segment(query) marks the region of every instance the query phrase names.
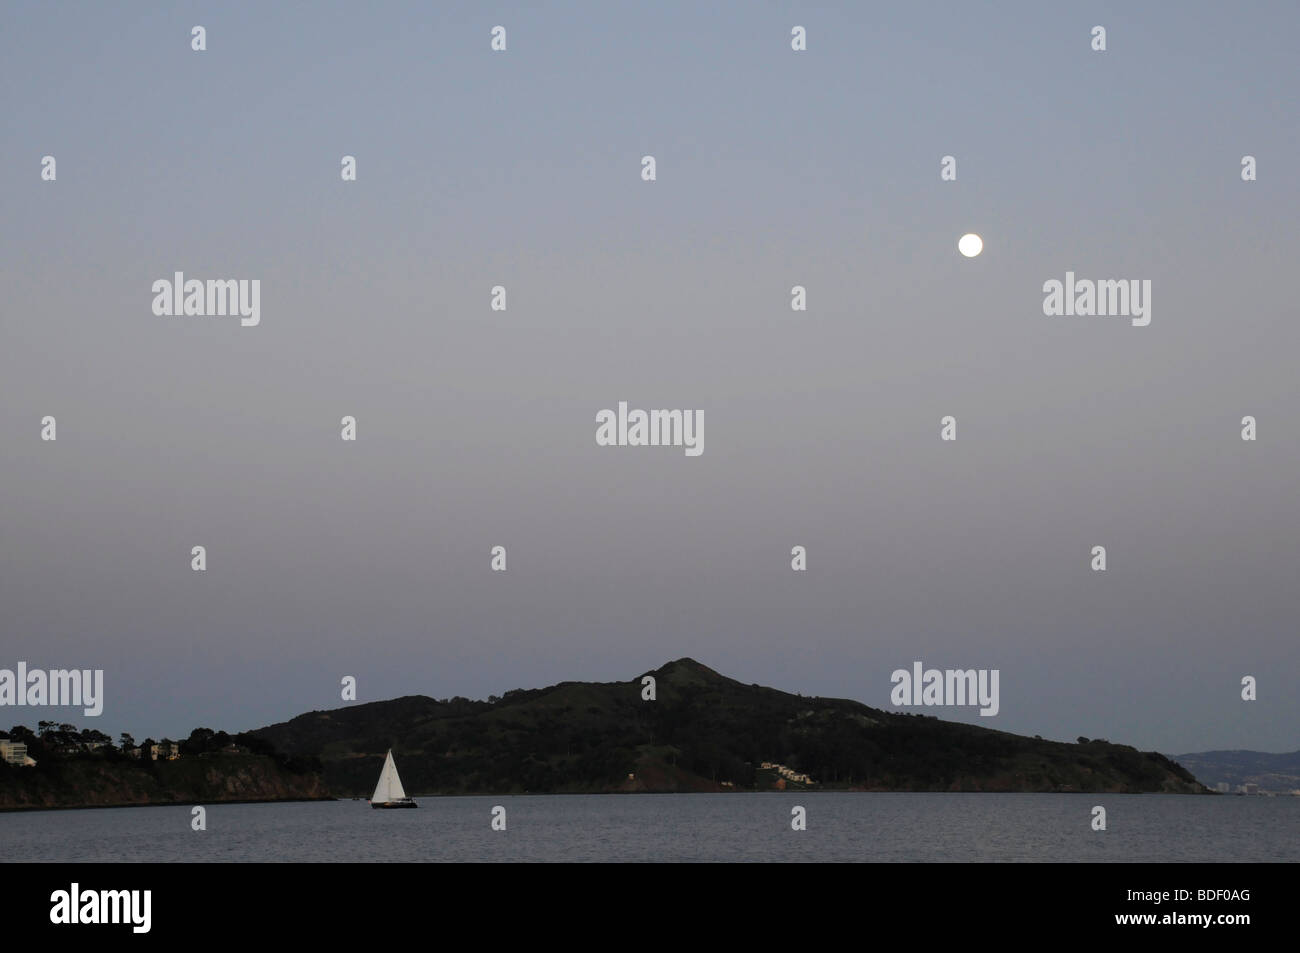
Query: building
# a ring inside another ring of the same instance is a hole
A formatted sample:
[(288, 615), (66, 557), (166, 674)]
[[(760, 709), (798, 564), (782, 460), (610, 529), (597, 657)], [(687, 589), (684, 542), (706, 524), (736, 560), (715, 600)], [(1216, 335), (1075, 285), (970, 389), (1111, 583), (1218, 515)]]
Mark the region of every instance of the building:
[(1220, 793), (1230, 793), (1230, 784), (1227, 782), (1218, 782), (1216, 785), (1216, 790)]
[(27, 747), (25, 743), (8, 740), (0, 740), (0, 759), (8, 764), (18, 766), (33, 766), (37, 763), (27, 755)]
[(150, 753), (151, 760), (174, 760), (179, 759), (180, 755), (179, 747), (176, 743), (165, 739), (161, 742), (151, 746)]
[(760, 770), (774, 770), (778, 773), (777, 787), (781, 790), (785, 789), (786, 782), (792, 782), (807, 785), (817, 784), (809, 775), (794, 770), (780, 763), (764, 761), (760, 765)]

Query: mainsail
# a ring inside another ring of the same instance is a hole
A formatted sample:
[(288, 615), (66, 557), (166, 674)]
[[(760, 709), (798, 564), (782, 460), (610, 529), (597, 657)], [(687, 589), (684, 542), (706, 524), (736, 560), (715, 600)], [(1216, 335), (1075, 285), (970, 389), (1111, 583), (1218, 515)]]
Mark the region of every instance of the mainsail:
[(389, 748), (376, 789), (371, 800), (376, 803), (384, 803), (402, 800), (406, 798), (392, 755), (391, 749)]

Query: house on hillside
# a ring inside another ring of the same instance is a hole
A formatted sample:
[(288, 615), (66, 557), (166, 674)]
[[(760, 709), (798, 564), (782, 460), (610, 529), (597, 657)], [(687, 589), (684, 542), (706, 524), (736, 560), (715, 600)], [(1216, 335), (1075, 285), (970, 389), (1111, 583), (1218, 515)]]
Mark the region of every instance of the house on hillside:
[(175, 760), (180, 758), (180, 753), (178, 744), (169, 740), (165, 739), (159, 743), (151, 746), (151, 758), (154, 760)]
[(34, 766), (37, 762), (28, 756), (26, 744), (9, 740), (0, 740), (0, 759), (8, 764), (16, 766)]

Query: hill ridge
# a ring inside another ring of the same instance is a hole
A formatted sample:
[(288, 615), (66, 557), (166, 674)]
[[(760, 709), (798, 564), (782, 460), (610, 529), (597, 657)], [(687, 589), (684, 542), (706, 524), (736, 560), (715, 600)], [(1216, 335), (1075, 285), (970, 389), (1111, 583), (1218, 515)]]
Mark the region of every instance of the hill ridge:
[[(362, 795), (372, 787), (384, 752), (392, 746), (408, 791), (451, 794), (762, 790), (794, 786), (827, 789), (936, 791), (1082, 791), (1199, 793), (1205, 790), (1187, 770), (1159, 754), (1101, 740), (1074, 745), (919, 714), (879, 710), (853, 700), (806, 696), (737, 681), (687, 656), (619, 682), (565, 681), (541, 688), (514, 690), (482, 700), (411, 695), (303, 714), (253, 732), (288, 754), (320, 757), (332, 792)], [(655, 678), (655, 699), (643, 700), (643, 677)]]

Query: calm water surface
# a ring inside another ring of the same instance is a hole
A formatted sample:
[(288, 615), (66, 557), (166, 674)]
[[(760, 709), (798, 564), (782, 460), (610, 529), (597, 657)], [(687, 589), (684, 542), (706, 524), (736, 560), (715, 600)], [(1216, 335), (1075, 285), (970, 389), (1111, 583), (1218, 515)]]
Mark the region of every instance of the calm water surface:
[[(555, 796), (421, 798), (418, 810), (375, 811), (364, 801), (221, 805), (207, 806), (207, 831), (192, 832), (190, 806), (0, 813), (0, 859), (7, 861), (359, 862), (492, 861), (863, 861), (875, 862), (1026, 861), (1107, 862), (1164, 861), (1300, 861), (1300, 797), (1124, 795), (842, 793)], [(491, 808), (499, 804), (507, 810), (507, 831), (491, 831)], [(1091, 807), (1106, 807), (1108, 831), (1091, 831)], [(791, 807), (807, 808), (807, 831), (791, 830)]]

